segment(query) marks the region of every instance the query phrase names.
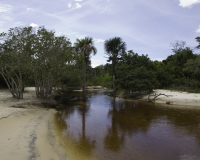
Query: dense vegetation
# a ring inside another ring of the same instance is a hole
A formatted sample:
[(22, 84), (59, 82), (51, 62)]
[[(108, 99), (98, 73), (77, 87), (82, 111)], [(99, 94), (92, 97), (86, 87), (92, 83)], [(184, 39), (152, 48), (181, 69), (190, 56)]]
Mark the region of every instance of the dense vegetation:
[[(29, 27), (17, 27), (9, 29), (7, 33), (0, 33), (0, 87), (7, 86), (14, 98), (23, 98), (23, 90), (25, 86), (35, 85), (36, 89), (36, 94), (38, 98), (46, 98), (52, 93), (52, 89), (57, 87), (70, 88), (78, 88), (82, 87), (83, 91), (83, 97), (85, 97), (85, 91), (86, 85), (99, 85), (111, 88), (115, 91), (120, 91), (122, 90), (128, 93), (141, 92), (149, 92), (156, 88), (167, 88), (198, 91), (200, 87), (200, 55), (194, 54), (194, 50), (187, 46), (185, 42), (179, 41), (175, 42), (172, 46), (172, 54), (162, 61), (153, 61), (146, 55), (139, 55), (138, 53), (134, 53), (132, 50), (126, 51), (126, 44), (120, 37), (116, 37), (106, 40), (104, 44), (105, 51), (109, 63), (92, 68), (90, 59), (92, 52), (95, 56), (97, 50), (91, 37), (86, 37), (82, 39), (77, 39), (74, 46), (66, 36), (56, 36), (54, 31), (49, 31), (43, 27), (36, 29)], [(200, 37), (196, 37), (197, 45), (194, 49), (200, 49)]]

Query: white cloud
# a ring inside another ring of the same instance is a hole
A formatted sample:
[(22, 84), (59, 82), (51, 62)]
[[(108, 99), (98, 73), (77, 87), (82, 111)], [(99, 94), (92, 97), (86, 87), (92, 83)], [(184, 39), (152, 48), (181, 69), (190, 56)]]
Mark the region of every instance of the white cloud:
[(26, 9), (27, 11), (34, 10), (32, 8), (28, 8)]
[(100, 39), (95, 39), (93, 40), (97, 43), (102, 43), (106, 40)]
[(12, 10), (13, 6), (9, 5), (5, 5), (0, 3), (0, 12), (10, 12), (8, 11)]
[(200, 0), (179, 0), (180, 4), (178, 4), (182, 7), (190, 7), (195, 4), (200, 3)]
[(31, 23), (30, 26), (33, 27), (38, 27), (40, 25), (34, 24), (36, 23)]
[(68, 3), (68, 8), (71, 8), (72, 4), (70, 3)]
[(81, 8), (81, 5), (79, 3), (75, 3), (75, 8), (78, 8), (76, 9)]
[(199, 27), (196, 31), (198, 33), (200, 33), (200, 24)]
[(83, 6), (77, 2), (79, 2), (83, 0), (74, 0), (77, 1), (76, 3), (68, 3), (68, 8), (71, 8), (73, 10), (74, 9), (78, 9), (82, 7)]

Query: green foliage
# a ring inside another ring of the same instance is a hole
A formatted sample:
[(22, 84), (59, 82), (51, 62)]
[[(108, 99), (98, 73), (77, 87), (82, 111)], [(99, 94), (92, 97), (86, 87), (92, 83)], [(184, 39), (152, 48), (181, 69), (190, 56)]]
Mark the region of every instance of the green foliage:
[(70, 61), (70, 54), (72, 53), (71, 48), (71, 43), (65, 36), (61, 36), (57, 37), (53, 31), (49, 31), (47, 30), (43, 27), (39, 27), (36, 34), (35, 35), (34, 40), (33, 55), (32, 53), (31, 69), (33, 74), (36, 87), (36, 93), (39, 98), (46, 98), (51, 94), (52, 88), (53, 86), (57, 86), (57, 83), (60, 81), (67, 66), (66, 66)]
[(189, 73), (185, 71), (184, 70), (185, 65), (188, 61), (193, 60), (198, 56), (194, 54), (193, 55), (193, 51), (191, 48), (187, 47), (185, 47), (185, 42), (178, 42), (174, 44), (174, 48), (172, 49), (174, 53), (173, 55), (168, 56), (166, 60), (163, 60), (163, 63), (159, 69), (157, 69), (157, 77), (160, 84), (159, 83), (160, 88), (166, 88), (170, 87), (175, 88), (183, 88), (183, 86), (187, 87), (187, 82), (186, 78), (188, 78)]
[(106, 87), (111, 88), (112, 84), (112, 79), (106, 66), (108, 65), (101, 65), (99, 66), (98, 66), (94, 68), (90, 68), (90, 69), (87, 79), (87, 83), (88, 85), (97, 86), (102, 86)]
[(56, 87), (59, 82), (62, 78), (65, 71), (67, 71), (67, 65), (71, 65), (72, 59), (73, 57), (71, 43), (66, 37), (62, 36), (55, 36), (55, 32), (46, 30), (44, 27), (39, 27), (36, 32), (32, 27), (26, 27), (22, 28), (18, 27), (12, 28), (6, 33), (1, 33), (1, 37), (0, 52), (0, 72), (7, 84), (11, 92), (15, 98), (23, 98), (23, 91), (24, 83), (32, 84), (34, 80), (36, 88), (36, 93), (39, 98), (47, 98), (47, 96), (51, 94), (52, 88), (54, 86)]
[(200, 49), (200, 37), (197, 37), (195, 38), (198, 43), (199, 43), (197, 47), (196, 48)]
[[(189, 90), (198, 91), (200, 87), (200, 56), (193, 53), (191, 48), (186, 46), (186, 43), (182, 41), (178, 41), (174, 43), (172, 48), (173, 54), (169, 56), (161, 62), (157, 61), (151, 61), (147, 55), (139, 55), (131, 50), (126, 53), (126, 44), (120, 37), (116, 37), (106, 40), (104, 44), (105, 53), (108, 57), (107, 61), (113, 63), (98, 66), (94, 68), (91, 67), (91, 62), (90, 58), (92, 54), (96, 55), (97, 51), (92, 37), (86, 37), (82, 39), (77, 39), (72, 48), (71, 43), (65, 36), (56, 36), (54, 31), (50, 31), (41, 26), (36, 30), (31, 27), (18, 27), (9, 29), (7, 33), (0, 33), (0, 80), (1, 84), (6, 83), (14, 98), (23, 98), (23, 86), (35, 83), (38, 97), (45, 98), (50, 95), (53, 87), (61, 86), (70, 87), (78, 87), (82, 85), (83, 89), (83, 98), (85, 95), (86, 80), (88, 85), (99, 85), (109, 87), (113, 86), (113, 90), (124, 90), (130, 93), (137, 91), (141, 92), (146, 91), (151, 91), (155, 88), (183, 88)], [(196, 48), (200, 49), (200, 37), (195, 37), (198, 44)]]
[(80, 65), (82, 61), (82, 64), (83, 62), (82, 66), (87, 66), (91, 64), (90, 57), (93, 52), (94, 56), (97, 52), (97, 50), (95, 46), (94, 45), (93, 38), (90, 37), (86, 37), (82, 39), (76, 39), (76, 43), (75, 41), (74, 45), (76, 53), (80, 56), (78, 63), (79, 62)]
[(192, 50), (190, 48), (186, 47), (187, 48), (181, 49), (176, 50), (174, 55), (172, 55), (168, 56), (166, 60), (163, 61), (165, 64), (167, 68), (171, 68), (172, 69), (168, 70), (171, 74), (175, 76), (175, 78), (182, 78), (184, 76), (182, 70), (182, 69), (184, 65), (187, 61), (187, 60), (192, 59), (193, 59), (197, 56), (195, 55), (194, 55)]
[(112, 64), (112, 68), (113, 82), (113, 87), (114, 93), (116, 89), (115, 86), (116, 70), (116, 65), (121, 58), (121, 56), (126, 50), (126, 44), (127, 43), (123, 42), (122, 38), (118, 37), (115, 37), (105, 41), (104, 46), (105, 51), (108, 56), (108, 60), (106, 61), (110, 62), (111, 60)]
[(200, 57), (199, 55), (195, 58), (197, 59), (189, 59), (184, 65), (183, 71), (188, 78), (199, 79), (200, 77)]
[(104, 46), (106, 54), (110, 57), (108, 57), (108, 62), (112, 61), (113, 66), (114, 65), (116, 64), (119, 59), (120, 61), (120, 57), (126, 50), (126, 44), (127, 43), (123, 42), (122, 38), (118, 37), (113, 37), (115, 38), (112, 38), (108, 40), (105, 41)]
[(87, 84), (93, 86), (102, 86), (106, 87), (111, 88), (112, 84), (112, 80), (111, 82), (112, 79), (110, 75), (108, 74), (104, 74), (99, 76), (93, 77), (93, 78), (88, 80)]
[(80, 67), (78, 67), (75, 65), (68, 65), (70, 66), (66, 66), (66, 68), (61, 78), (60, 85), (63, 88), (78, 88), (76, 87), (80, 88), (81, 84), (81, 72), (79, 68)]
[(162, 62), (157, 61), (153, 61), (152, 63), (155, 76), (156, 76), (157, 82), (158, 83), (157, 86), (159, 88), (165, 88), (169, 86), (173, 83), (174, 76), (171, 74), (170, 73), (171, 67), (168, 65), (166, 65)]
[(23, 92), (24, 80), (26, 76), (26, 73), (30, 72), (28, 65), (30, 64), (30, 56), (32, 45), (32, 36), (34, 32), (33, 28), (31, 27), (25, 27), (23, 28), (19, 27), (15, 27), (17, 28), (13, 28), (9, 29), (7, 33), (1, 33), (0, 36), (1, 40), (0, 47), (0, 73), (3, 77), (14, 98), (23, 98)]
[(85, 96), (86, 79), (86, 73), (87, 75), (86, 71), (89, 66), (90, 68), (91, 60), (90, 62), (90, 57), (93, 52), (94, 56), (97, 52), (97, 50), (95, 46), (94, 45), (93, 38), (89, 37), (85, 37), (84, 39), (77, 39), (75, 43), (74, 44), (75, 50), (78, 56), (77, 66), (79, 66), (82, 71), (81, 77), (82, 79), (82, 87), (83, 93), (82, 91), (82, 95), (85, 99), (86, 94)]
[(118, 64), (116, 68), (116, 80), (118, 89), (122, 89), (125, 90), (130, 93), (138, 91), (152, 91), (152, 89), (156, 87), (157, 83), (155, 74), (153, 69), (153, 65), (147, 55), (142, 55), (140, 56), (132, 51), (127, 51), (129, 52), (122, 55), (122, 59)]

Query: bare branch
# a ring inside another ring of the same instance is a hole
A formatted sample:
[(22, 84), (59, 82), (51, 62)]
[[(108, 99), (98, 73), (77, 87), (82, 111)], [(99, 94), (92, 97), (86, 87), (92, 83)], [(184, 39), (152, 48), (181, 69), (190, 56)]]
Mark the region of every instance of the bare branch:
[[(147, 99), (146, 101), (151, 102), (155, 101), (159, 96), (163, 96), (161, 95), (168, 97), (173, 95), (168, 95), (160, 93), (158, 94), (154, 93), (156, 94), (151, 94), (153, 95), (150, 94)], [(149, 98), (152, 96), (153, 96), (153, 98)]]

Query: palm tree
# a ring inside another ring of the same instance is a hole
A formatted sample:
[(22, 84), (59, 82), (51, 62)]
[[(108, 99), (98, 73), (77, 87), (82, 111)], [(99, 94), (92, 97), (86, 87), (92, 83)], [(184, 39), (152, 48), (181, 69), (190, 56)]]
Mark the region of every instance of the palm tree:
[(121, 54), (125, 52), (126, 50), (126, 44), (127, 43), (123, 42), (122, 38), (118, 37), (115, 37), (105, 41), (104, 46), (106, 54), (109, 56), (107, 61), (109, 62), (112, 61), (112, 66), (113, 82), (113, 91), (115, 92), (116, 90), (115, 85), (116, 71), (115, 67), (117, 63), (121, 58)]
[(88, 67), (89, 66), (91, 62), (90, 60), (90, 56), (93, 52), (94, 56), (97, 52), (97, 50), (95, 46), (94, 45), (93, 39), (90, 37), (86, 37), (82, 39), (76, 39), (76, 43), (75, 41), (74, 46), (77, 52), (82, 56), (83, 56), (82, 73), (82, 87), (83, 91), (82, 94), (83, 98), (85, 98), (85, 94), (86, 72), (86, 67)]
[(199, 44), (196, 48), (200, 49), (200, 37), (197, 37), (195, 38), (196, 40)]

